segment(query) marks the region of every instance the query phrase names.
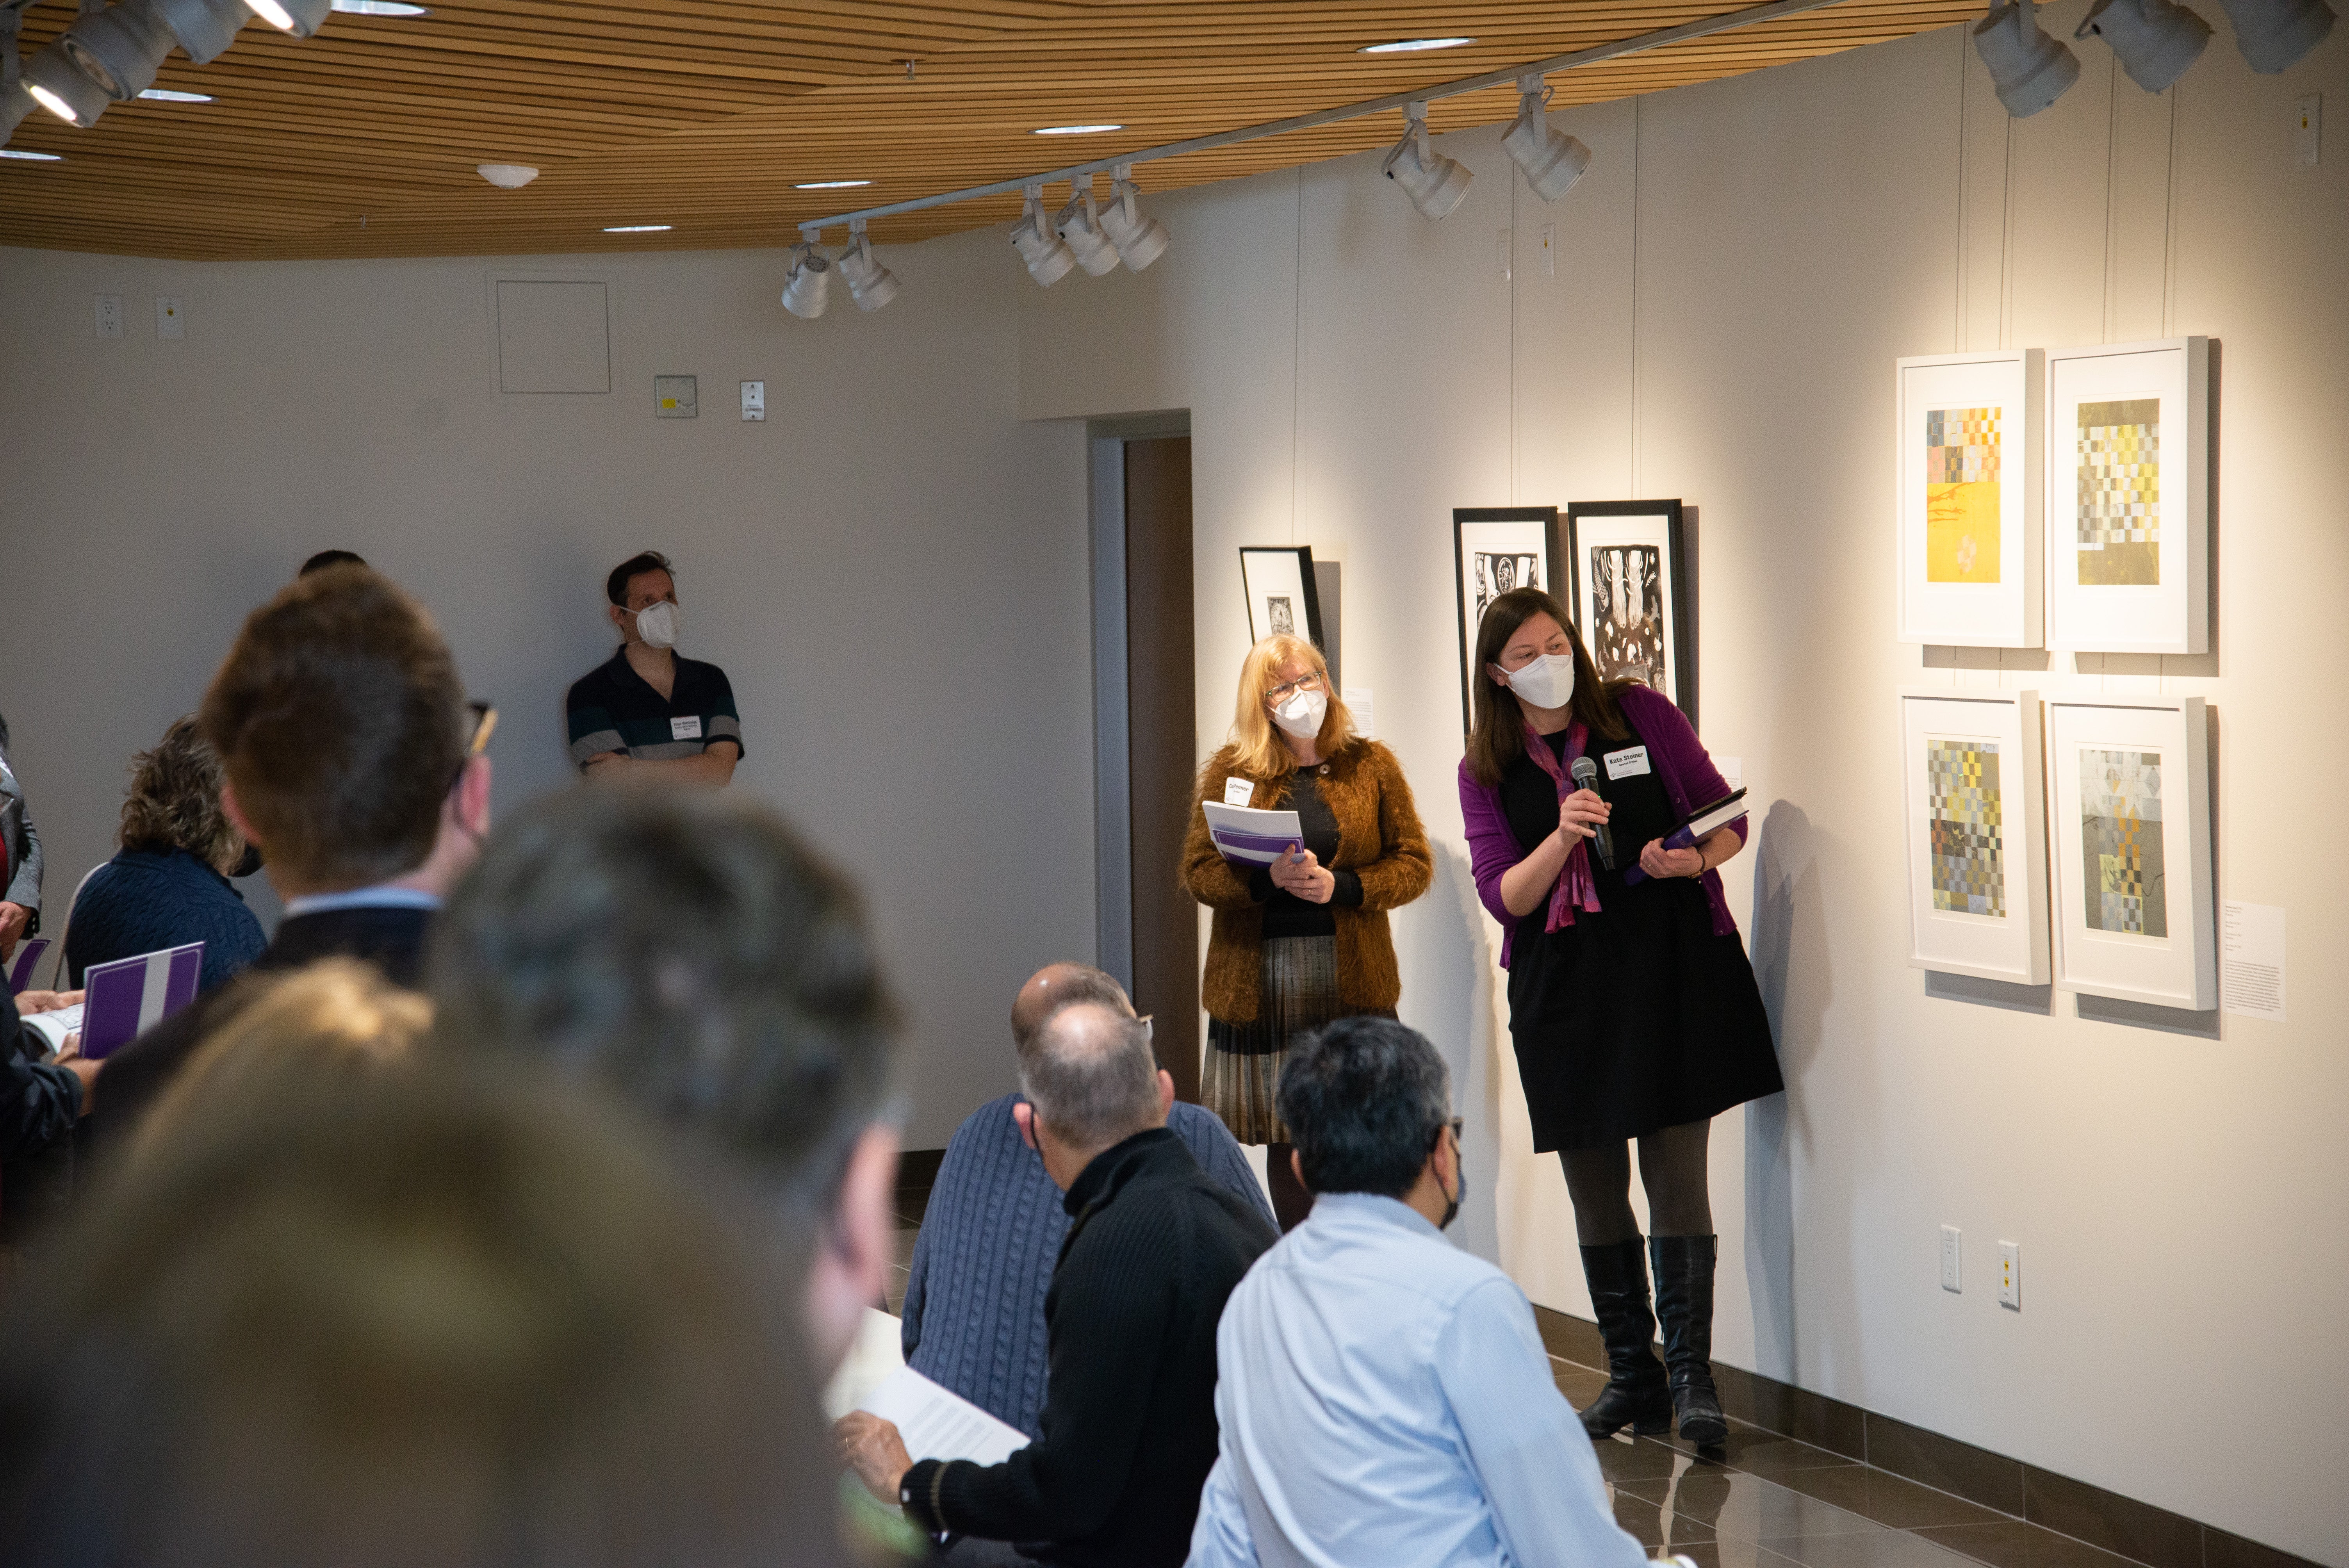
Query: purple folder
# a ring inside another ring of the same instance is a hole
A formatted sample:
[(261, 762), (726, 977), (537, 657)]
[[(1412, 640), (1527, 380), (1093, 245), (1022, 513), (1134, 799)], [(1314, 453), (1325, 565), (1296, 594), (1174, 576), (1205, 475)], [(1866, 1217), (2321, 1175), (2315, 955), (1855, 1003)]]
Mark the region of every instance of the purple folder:
[(6, 975), (10, 995), (21, 994), (29, 985), (36, 966), (51, 944), (51, 939), (43, 937), (26, 939), (19, 946), (16, 957)]
[(88, 1057), (99, 1059), (194, 999), (198, 991), (204, 943), (200, 942), (89, 967), (85, 973), (81, 1053)]

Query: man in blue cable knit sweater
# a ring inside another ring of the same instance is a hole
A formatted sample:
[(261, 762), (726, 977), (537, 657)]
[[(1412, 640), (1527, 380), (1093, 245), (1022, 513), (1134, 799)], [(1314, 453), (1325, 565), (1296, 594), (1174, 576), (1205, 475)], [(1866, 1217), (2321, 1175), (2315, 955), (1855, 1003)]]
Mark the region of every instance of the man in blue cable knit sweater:
[[(903, 1305), (903, 1351), (912, 1367), (1027, 1434), (1037, 1438), (1048, 1393), (1044, 1301), (1071, 1221), (1038, 1153), (1023, 1139), (1014, 1113), (1027, 1099), (1015, 1090), (979, 1108), (957, 1128), (944, 1156), (922, 1220)], [(1021, 987), (1011, 1012), (1012, 1035), (1023, 1056), (1043, 1025), (1061, 1008), (1078, 1002), (1095, 1002), (1133, 1016), (1133, 1007), (1119, 982), (1095, 967), (1062, 961), (1040, 969)], [(1212, 1111), (1177, 1102), (1166, 1119), (1204, 1171), (1271, 1222), (1269, 1203), (1237, 1142)]]

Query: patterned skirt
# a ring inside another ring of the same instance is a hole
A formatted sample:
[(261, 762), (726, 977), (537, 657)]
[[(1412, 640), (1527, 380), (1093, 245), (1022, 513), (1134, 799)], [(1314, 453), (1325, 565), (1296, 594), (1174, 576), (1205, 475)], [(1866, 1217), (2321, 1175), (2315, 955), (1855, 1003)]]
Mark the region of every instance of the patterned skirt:
[(1277, 1110), (1277, 1088), (1290, 1044), (1298, 1037), (1352, 1011), (1340, 1000), (1334, 935), (1268, 939), (1261, 944), (1261, 990), (1257, 1019), (1241, 1025), (1210, 1017), (1199, 1098), (1243, 1144), (1286, 1143), (1291, 1139)]

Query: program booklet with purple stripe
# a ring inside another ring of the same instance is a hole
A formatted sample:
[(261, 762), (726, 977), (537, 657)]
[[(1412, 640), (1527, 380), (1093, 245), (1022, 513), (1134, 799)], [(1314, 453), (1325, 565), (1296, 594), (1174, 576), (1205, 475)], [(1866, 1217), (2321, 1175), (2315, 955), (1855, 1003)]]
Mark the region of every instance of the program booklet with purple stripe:
[(28, 985), (36, 966), (51, 944), (51, 938), (27, 938), (20, 944), (14, 963), (7, 974), (8, 989), (11, 995), (22, 993)]
[(1226, 860), (1246, 872), (1278, 861), (1285, 850), (1301, 850), (1301, 826), (1296, 810), (1271, 810), (1206, 801), (1202, 804), (1213, 842)]
[(85, 972), (81, 1053), (93, 1059), (102, 1057), (194, 999), (198, 991), (204, 943), (199, 942), (90, 967)]

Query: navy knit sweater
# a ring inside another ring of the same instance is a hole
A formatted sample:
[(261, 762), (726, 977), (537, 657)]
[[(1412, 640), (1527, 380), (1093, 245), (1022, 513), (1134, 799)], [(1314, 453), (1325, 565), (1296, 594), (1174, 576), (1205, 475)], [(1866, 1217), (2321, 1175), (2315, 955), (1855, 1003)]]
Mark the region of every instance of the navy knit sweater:
[(160, 852), (125, 849), (88, 878), (72, 908), (66, 941), (71, 989), (82, 986), (87, 967), (198, 941), (205, 943), (199, 990), (209, 991), (250, 965), (266, 946), (261, 925), (228, 879), (195, 855), (181, 850)]
[[(903, 1351), (913, 1368), (1035, 1439), (1048, 1392), (1045, 1297), (1070, 1222), (1061, 1194), (1021, 1136), (1011, 1109), (1025, 1098), (1014, 1092), (981, 1106), (958, 1127), (942, 1160), (918, 1234), (903, 1305)], [(1167, 1120), (1207, 1176), (1273, 1222), (1262, 1189), (1232, 1135), (1211, 1111), (1178, 1102)]]

